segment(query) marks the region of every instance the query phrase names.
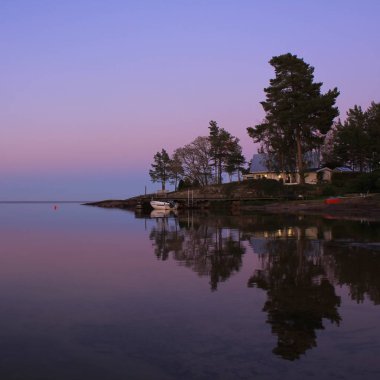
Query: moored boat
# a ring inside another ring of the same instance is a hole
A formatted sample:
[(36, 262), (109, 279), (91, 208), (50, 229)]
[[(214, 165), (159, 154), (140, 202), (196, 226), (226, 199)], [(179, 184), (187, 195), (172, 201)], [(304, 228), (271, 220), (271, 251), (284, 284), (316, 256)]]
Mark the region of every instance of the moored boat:
[(178, 204), (172, 201), (151, 201), (150, 203), (152, 207), (156, 210), (173, 210), (177, 209), (178, 205)]

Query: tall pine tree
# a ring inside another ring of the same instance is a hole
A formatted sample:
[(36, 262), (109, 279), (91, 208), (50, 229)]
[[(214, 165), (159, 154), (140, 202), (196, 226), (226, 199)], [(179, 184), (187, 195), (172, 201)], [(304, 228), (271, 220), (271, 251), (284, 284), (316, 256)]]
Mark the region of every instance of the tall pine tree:
[(171, 161), (169, 155), (164, 148), (161, 152), (157, 152), (154, 156), (154, 161), (151, 165), (152, 169), (149, 172), (152, 182), (161, 182), (162, 190), (165, 190), (166, 183), (170, 176), (170, 165)]
[(363, 172), (374, 170), (380, 168), (380, 104), (372, 102), (369, 108), (364, 112), (361, 107), (356, 105), (347, 112), (347, 118), (343, 123), (339, 122), (334, 135), (334, 155), (346, 165), (350, 166), (352, 170)]
[(369, 141), (370, 141), (369, 150), (370, 153), (368, 166), (370, 170), (380, 169), (380, 103), (372, 102), (370, 106), (366, 112), (366, 125)]
[(366, 118), (365, 114), (360, 106), (355, 105), (353, 109), (349, 109), (347, 113), (347, 118), (342, 125), (341, 121), (337, 125), (337, 129), (335, 135), (334, 155), (341, 161), (350, 166), (352, 170), (363, 172), (366, 167), (366, 161), (369, 148), (369, 140), (366, 131)]
[(267, 99), (261, 103), (266, 114), (265, 120), (261, 124), (246, 129), (255, 142), (261, 143), (261, 152), (266, 153), (270, 163), (280, 171), (286, 171), (295, 167), (300, 176), (300, 182), (304, 184), (305, 160), (305, 153), (320, 147), (323, 142), (323, 137), (330, 129), (334, 119), (339, 113), (337, 107), (334, 107), (336, 99), (339, 94), (337, 88), (330, 90), (325, 94), (321, 94), (322, 83), (314, 83), (314, 68), (295, 55), (289, 53), (274, 57), (268, 62), (275, 68), (275, 78), (270, 80), (270, 86), (264, 89)]

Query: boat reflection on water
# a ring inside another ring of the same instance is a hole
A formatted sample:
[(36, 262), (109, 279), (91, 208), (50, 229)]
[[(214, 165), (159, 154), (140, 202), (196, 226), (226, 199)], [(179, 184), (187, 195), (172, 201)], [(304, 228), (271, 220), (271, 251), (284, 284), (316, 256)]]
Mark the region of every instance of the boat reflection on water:
[(277, 337), (277, 343), (273, 350), (274, 354), (286, 360), (297, 360), (307, 351), (317, 346), (317, 331), (326, 329), (326, 321), (338, 327), (342, 320), (340, 310), (341, 298), (336, 292), (336, 286), (347, 285), (352, 300), (362, 302), (366, 296), (375, 304), (380, 304), (380, 253), (377, 248), (378, 244), (369, 243), (380, 237), (380, 227), (378, 223), (362, 225), (358, 222), (345, 222), (325, 220), (321, 218), (308, 218), (269, 216), (205, 216), (194, 214), (183, 215), (179, 214), (177, 218), (158, 223), (151, 228), (150, 237), (153, 243), (155, 255), (162, 260), (172, 259), (202, 276), (208, 277), (211, 290), (216, 291), (220, 283), (226, 281), (241, 270), (243, 263), (243, 256), (249, 252), (257, 257), (257, 264), (246, 283), (248, 287), (260, 289), (266, 292), (267, 299), (262, 309), (267, 315), (267, 322), (271, 327), (272, 334)]
[(152, 218), (163, 218), (174, 217), (178, 215), (176, 210), (157, 210), (155, 209), (151, 211), (150, 216)]

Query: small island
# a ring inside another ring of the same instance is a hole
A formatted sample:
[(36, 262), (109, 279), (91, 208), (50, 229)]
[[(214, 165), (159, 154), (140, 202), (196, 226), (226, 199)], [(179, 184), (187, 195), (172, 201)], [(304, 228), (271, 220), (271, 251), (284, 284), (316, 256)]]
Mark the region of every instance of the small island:
[[(175, 149), (171, 156), (164, 148), (154, 155), (149, 174), (152, 182), (161, 183), (161, 189), (153, 194), (147, 194), (124, 200), (109, 200), (90, 204), (103, 207), (138, 209), (149, 212), (151, 199), (176, 201), (180, 209), (188, 208), (217, 211), (250, 212), (254, 211), (300, 213), (315, 213), (331, 216), (380, 219), (379, 195), (380, 191), (380, 103), (372, 102), (366, 111), (356, 105), (348, 111), (344, 122), (338, 119), (339, 111), (336, 102), (339, 92), (337, 87), (322, 94), (321, 89), (323, 83), (314, 81), (314, 68), (296, 55), (288, 53), (272, 58), (269, 62), (275, 71), (275, 76), (264, 90), (266, 98), (261, 104), (266, 114), (265, 120), (255, 126), (246, 128), (248, 136), (260, 147), (249, 162), (243, 155), (240, 140), (213, 120), (209, 122), (208, 135), (198, 137), (185, 146)], [(167, 182), (174, 186), (174, 191), (167, 191)], [(325, 201), (329, 197), (337, 197), (334, 201)]]
[(87, 203), (87, 205), (108, 208), (115, 208), (133, 210), (149, 213), (152, 209), (149, 203), (151, 199), (170, 199), (179, 203), (179, 210), (194, 209), (204, 211), (243, 214), (255, 212), (301, 214), (316, 214), (331, 218), (337, 218), (380, 221), (380, 194), (347, 194), (337, 197), (340, 201), (334, 204), (326, 201), (332, 197), (323, 195), (323, 191), (330, 190), (332, 186), (317, 185), (295, 186), (288, 187), (273, 180), (262, 180), (249, 180), (186, 190), (142, 195), (123, 200), (109, 200)]

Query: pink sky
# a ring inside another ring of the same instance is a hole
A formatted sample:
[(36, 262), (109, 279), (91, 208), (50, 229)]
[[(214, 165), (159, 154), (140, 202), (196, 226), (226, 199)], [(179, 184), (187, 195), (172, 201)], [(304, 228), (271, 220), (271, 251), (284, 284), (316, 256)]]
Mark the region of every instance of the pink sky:
[(380, 53), (378, 48), (380, 3), (376, 0), (356, 1), (320, 1), (315, 3), (300, 1), (188, 1), (67, 1), (63, 2), (39, 1), (6, 1), (0, 3), (0, 48), (2, 53), (0, 76), (0, 168), (3, 182), (0, 187), (0, 200), (18, 199), (73, 198), (124, 197), (138, 193), (147, 185), (151, 191), (159, 186), (150, 183), (147, 173), (154, 154), (163, 147), (170, 152), (208, 132), (208, 122), (213, 119), (241, 140), (245, 156), (249, 159), (256, 149), (246, 134), (246, 128), (261, 121), (264, 115), (259, 102), (264, 100), (264, 89), (274, 74), (268, 62), (272, 56), (290, 52), (297, 55), (315, 67), (316, 80), (324, 82), (324, 90), (337, 86), (341, 93), (338, 102), (342, 117), (354, 103), (366, 108), (372, 100), (380, 102)]

